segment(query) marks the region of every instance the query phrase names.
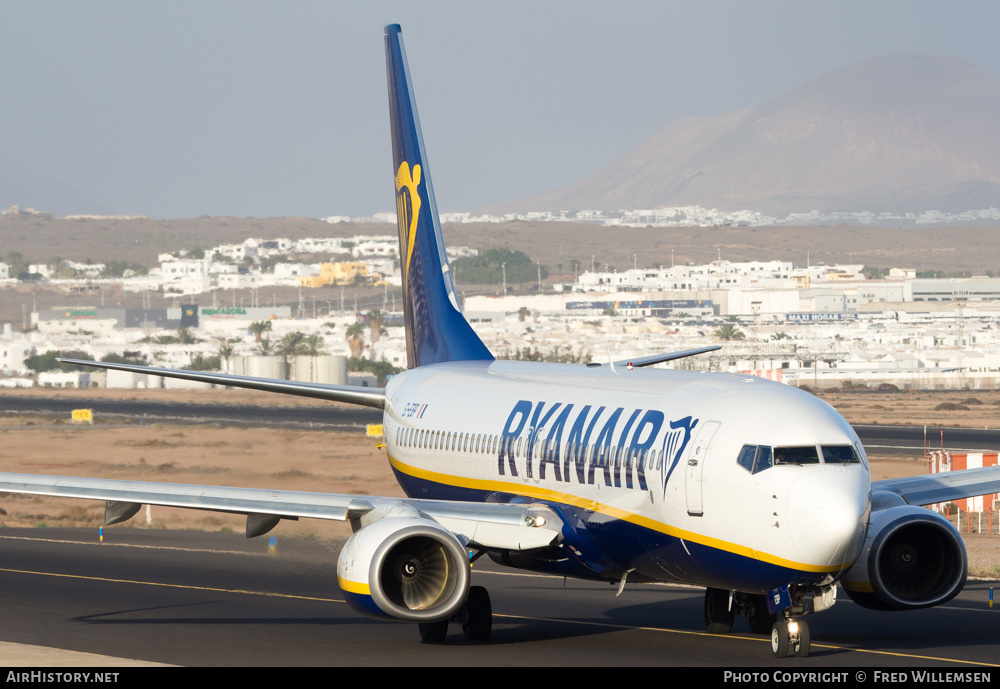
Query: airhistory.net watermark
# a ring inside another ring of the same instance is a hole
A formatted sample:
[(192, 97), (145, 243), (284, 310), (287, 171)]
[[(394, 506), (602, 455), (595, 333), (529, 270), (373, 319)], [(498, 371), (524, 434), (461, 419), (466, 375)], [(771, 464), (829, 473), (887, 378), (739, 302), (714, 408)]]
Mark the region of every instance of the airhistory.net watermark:
[(118, 682), (119, 672), (63, 672), (41, 671), (11, 671), (7, 672), (5, 679), (6, 683), (105, 683)]
[(723, 681), (729, 683), (799, 683), (803, 682), (822, 683), (848, 682), (861, 683), (924, 683), (991, 682), (991, 672), (981, 671), (931, 671), (925, 670), (891, 671), (876, 670), (871, 672), (859, 671), (791, 671), (777, 670), (772, 672), (748, 671), (723, 671)]

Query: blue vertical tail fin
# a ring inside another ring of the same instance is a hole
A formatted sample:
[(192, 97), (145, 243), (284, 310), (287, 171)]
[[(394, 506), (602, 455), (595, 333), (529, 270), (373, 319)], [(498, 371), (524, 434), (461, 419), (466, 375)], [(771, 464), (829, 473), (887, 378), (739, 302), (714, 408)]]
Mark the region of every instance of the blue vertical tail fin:
[(493, 360), (492, 355), (460, 312), (450, 271), (424, 149), (417, 111), (399, 25), (393, 24), (385, 26), (385, 40), (398, 228), (399, 235), (408, 367), (455, 360)]

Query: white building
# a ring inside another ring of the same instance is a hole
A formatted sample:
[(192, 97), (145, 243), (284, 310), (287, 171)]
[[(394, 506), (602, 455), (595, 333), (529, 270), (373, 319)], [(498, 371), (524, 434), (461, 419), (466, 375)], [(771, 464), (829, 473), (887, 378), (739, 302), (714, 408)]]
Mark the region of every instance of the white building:
[(161, 263), (158, 283), (163, 286), (164, 293), (183, 294), (195, 294), (207, 291), (211, 288), (211, 281), (208, 270), (209, 262), (201, 259), (175, 259)]
[(4, 324), (5, 336), (0, 342), (0, 371), (7, 373), (22, 374), (28, 372), (23, 361), (28, 357), (32, 355), (33, 345), (27, 337), (9, 335), (10, 324)]

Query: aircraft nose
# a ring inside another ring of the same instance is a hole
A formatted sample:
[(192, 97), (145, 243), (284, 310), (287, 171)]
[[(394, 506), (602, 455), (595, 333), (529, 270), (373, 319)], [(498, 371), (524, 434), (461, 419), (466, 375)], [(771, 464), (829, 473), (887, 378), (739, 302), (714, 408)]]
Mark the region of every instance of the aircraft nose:
[(822, 467), (814, 470), (793, 482), (789, 489), (787, 522), (792, 541), (806, 563), (825, 566), (849, 563), (856, 559), (863, 544), (865, 530), (864, 517), (867, 500), (867, 491), (859, 471), (854, 468)]

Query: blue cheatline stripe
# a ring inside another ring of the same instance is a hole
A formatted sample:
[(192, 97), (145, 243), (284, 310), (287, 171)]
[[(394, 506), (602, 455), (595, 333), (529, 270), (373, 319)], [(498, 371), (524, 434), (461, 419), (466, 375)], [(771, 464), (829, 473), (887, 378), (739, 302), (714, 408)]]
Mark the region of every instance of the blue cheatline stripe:
[(341, 589), (346, 603), (356, 612), (366, 617), (390, 621), (398, 621), (397, 619), (383, 612), (374, 602), (371, 596), (362, 594), (354, 593)]

